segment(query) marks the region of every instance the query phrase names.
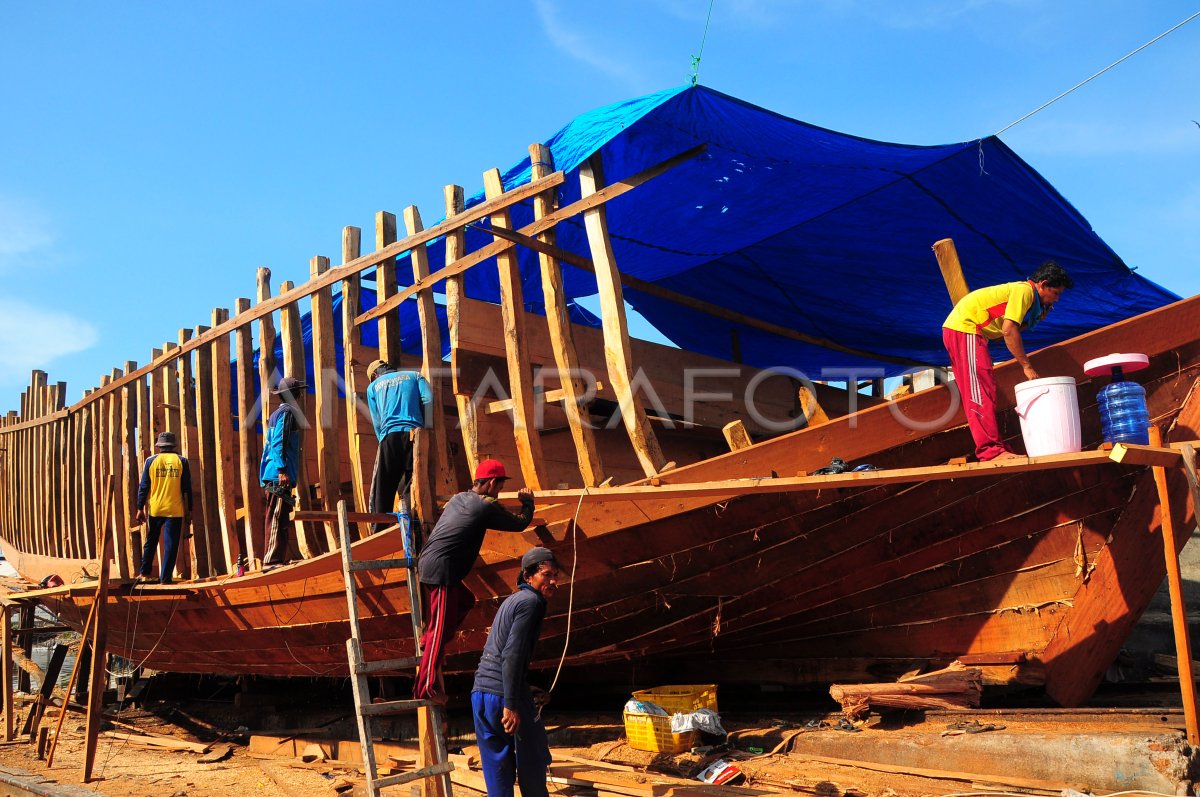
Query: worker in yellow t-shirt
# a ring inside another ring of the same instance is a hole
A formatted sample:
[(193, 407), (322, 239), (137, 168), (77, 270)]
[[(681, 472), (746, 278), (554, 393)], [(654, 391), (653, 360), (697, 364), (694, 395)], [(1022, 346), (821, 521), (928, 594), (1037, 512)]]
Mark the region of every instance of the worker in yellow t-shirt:
[(1042, 264), (1028, 280), (986, 287), (970, 292), (957, 303), (943, 325), (943, 337), (975, 445), (975, 454), (979, 461), (1017, 457), (1000, 435), (995, 408), (996, 386), (988, 341), (1003, 339), (1009, 351), (1021, 366), (1027, 379), (1039, 378), (1025, 351), (1021, 332), (1034, 327), (1060, 298), (1064, 290), (1073, 286), (1073, 280), (1061, 266), (1050, 260)]
[(147, 459), (143, 469), (137, 499), (136, 523), (147, 522), (139, 575), (142, 580), (148, 578), (161, 533), (164, 540), (164, 550), (160, 561), (159, 582), (165, 584), (171, 584), (176, 561), (184, 520), (192, 509), (192, 494), (187, 460), (178, 454), (176, 436), (168, 431), (159, 434), (155, 444), (156, 454)]

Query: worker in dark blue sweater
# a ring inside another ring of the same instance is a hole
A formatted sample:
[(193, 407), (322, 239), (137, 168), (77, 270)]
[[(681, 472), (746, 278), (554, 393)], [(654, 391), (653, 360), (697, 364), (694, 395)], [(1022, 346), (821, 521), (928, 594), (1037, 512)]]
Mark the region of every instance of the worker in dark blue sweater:
[(527, 671), (534, 647), (538, 639), (548, 600), (557, 589), (560, 570), (552, 552), (542, 547), (533, 547), (522, 558), (518, 590), (503, 601), (493, 621), (475, 677), (471, 700), (480, 758), (489, 797), (513, 797), (515, 783), (519, 783), (523, 797), (547, 797), (546, 772), (551, 759), (547, 735), (539, 713), (546, 693), (539, 691), (537, 698), (527, 680)]

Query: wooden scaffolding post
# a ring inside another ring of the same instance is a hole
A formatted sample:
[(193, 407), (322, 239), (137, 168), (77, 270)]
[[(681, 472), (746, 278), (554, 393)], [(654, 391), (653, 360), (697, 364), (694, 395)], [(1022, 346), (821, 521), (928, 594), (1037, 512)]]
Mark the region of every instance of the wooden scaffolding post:
[[(180, 386), (177, 376), (177, 369), (173, 358), (167, 361), (161, 370), (162, 374), (164, 407), (164, 430), (179, 435), (181, 428)], [(179, 347), (179, 343), (167, 341), (163, 345), (164, 357), (171, 358), (175, 357)], [(126, 375), (133, 372), (127, 370)]]
[[(1198, 719), (1195, 684), (1185, 602), (1182, 587), (1182, 579), (1165, 467), (1155, 466), (1152, 468), (1161, 514), (1161, 529), (1178, 665), (1179, 677), (1188, 743), (1192, 745), (1200, 744), (1200, 723)], [(1150, 446), (1162, 447), (1162, 435), (1157, 425), (1150, 425)]]
[[(559, 261), (550, 254), (538, 253), (546, 319), (564, 396), (563, 407), (567, 417), (576, 453), (582, 480), (585, 486), (598, 486), (604, 479), (602, 463), (596, 448), (593, 428), (582, 403), (589, 389), (580, 376), (579, 362), (573, 338)], [(529, 148), (531, 163), (531, 179), (538, 180), (553, 172), (553, 156), (550, 149), (541, 143), (534, 143)], [(555, 191), (551, 189), (533, 198), (534, 220), (540, 220), (555, 209)], [(537, 237), (546, 243), (555, 244), (555, 231), (551, 230)]]
[[(238, 399), (238, 446), (240, 487), (242, 496), (245, 555), (244, 563), (248, 568), (255, 558), (261, 558), (264, 551), (264, 514), (265, 508), (259, 475), (260, 455), (260, 437), (257, 429), (259, 420), (259, 398), (255, 390), (254, 350), (251, 331), (252, 327), (248, 325), (238, 327), (235, 335), (236, 382)], [(241, 315), (250, 311), (251, 301), (247, 298), (238, 298), (235, 302), (235, 314)]]
[(946, 238), (938, 241), (932, 247), (946, 285), (952, 305), (956, 305), (970, 290), (966, 281), (953, 239)]
[[(435, 494), (452, 495), (457, 491), (445, 426), (444, 399), (442, 390), (443, 380), (439, 372), (442, 362), (442, 348), (434, 298), (431, 289), (417, 294), (418, 314), (422, 339), (422, 374), (429, 382), (433, 400), (430, 409), (431, 417), (425, 418), (426, 428), (417, 433), (413, 474), (421, 474), (424, 478), (414, 481), (413, 501), (423, 522), (432, 523)], [(424, 243), (413, 248), (410, 254), (414, 282), (427, 278), (430, 272), (428, 253)], [(418, 209), (414, 206), (409, 206), (402, 211), (407, 235), (415, 235), (424, 229)]]
[[(634, 381), (632, 359), (621, 279), (609, 237), (605, 208), (599, 205), (584, 212), (584, 224), (594, 265), (601, 308), (603, 333), (609, 379), (617, 396), (621, 415), (636, 454), (645, 474), (650, 477), (662, 470), (666, 461), (643, 407), (632, 392)], [(586, 198), (603, 189), (605, 184), (600, 153), (596, 153), (580, 166), (581, 197)]]
[[(232, 390), (230, 346), (229, 335), (221, 335), (212, 344), (212, 391), (214, 441), (216, 456), (217, 509), (219, 515), (223, 573), (235, 573), (237, 560), (244, 560), (244, 545), (239, 531), (236, 512), (236, 486), (238, 478), (238, 467), (234, 460), (234, 439), (230, 401)], [(212, 321), (214, 329), (229, 320), (229, 309), (217, 308), (212, 311)]]
[[(168, 367), (164, 364), (156, 367), (150, 372), (151, 414), (154, 436), (168, 430), (166, 424), (166, 391), (167, 371)], [(163, 358), (163, 350), (159, 348), (153, 348), (151, 354), (151, 363), (157, 363)]]
[[(267, 313), (259, 319), (259, 357), (258, 368), (259, 374), (261, 423), (265, 434), (268, 420), (277, 403), (272, 391), (276, 386), (278, 379), (278, 366), (275, 355), (276, 335), (272, 315)], [(271, 273), (268, 268), (260, 267), (257, 271), (257, 301), (259, 305), (272, 299), (270, 283)]]
[[(478, 428), (476, 416), (476, 406), (469, 391), (469, 386), (460, 384), (460, 368), (457, 362), (461, 319), (461, 302), (465, 298), (464, 277), (460, 274), (446, 277), (445, 287), (447, 323), (450, 340), (450, 361), (452, 377), (452, 388), (455, 398), (464, 451), (470, 475), (474, 473), (479, 461), (478, 446)], [(465, 234), (463, 228), (459, 227), (445, 235), (445, 268), (449, 267), (462, 256), (465, 250)], [(464, 211), (464, 189), (460, 186), (451, 184), (444, 187), (445, 209), (446, 220), (450, 220)]]
[[(335, 342), (335, 324), (332, 308), (332, 287), (324, 287), (311, 295), (311, 324), (313, 367), (312, 387), (316, 395), (312, 420), (316, 430), (315, 441), (321, 504), (326, 511), (334, 511), (342, 497), (338, 445), (341, 414), (335, 410), (338, 396)], [(310, 259), (310, 277), (316, 279), (329, 270), (330, 262), (327, 257), (317, 256)], [(326, 550), (337, 550), (338, 540), (334, 522), (324, 523)]]
[[(377, 328), (378, 332), (380, 358), (394, 365), (398, 365), (401, 354), (401, 347), (398, 312), (394, 312), (380, 317)], [(375, 275), (377, 305), (382, 303), (397, 293), (396, 258), (392, 256), (382, 261), (376, 266)], [(397, 241), (397, 220), (394, 214), (384, 211), (378, 211), (375, 218), (376, 250), (380, 250)]]
[[(119, 577), (123, 579), (133, 576), (127, 542), (130, 513), (125, 502), (125, 494), (118, 481), (115, 486), (114, 508), (109, 517), (111, 534), (115, 552), (114, 559), (117, 565)], [(109, 422), (107, 438), (109, 471), (110, 478), (122, 480), (124, 472), (124, 459), (121, 448), (121, 437), (124, 420), (123, 408), (120, 393), (112, 393), (109, 402)], [(120, 369), (113, 369), (111, 377), (114, 381), (122, 376)]]
[[(302, 334), (300, 312), (297, 299), (284, 305), (280, 311), (280, 336), (283, 354), (283, 376), (289, 376), (307, 381), (306, 365)], [(303, 558), (310, 558), (323, 552), (322, 543), (323, 535), (314, 523), (297, 520), (294, 524), (297, 549)], [(302, 453), (296, 488), (296, 509), (302, 511), (312, 510), (312, 506), (305, 458)], [(297, 399), (297, 407), (300, 411), (296, 420), (302, 434), (311, 427), (311, 405), (306, 388)], [(280, 287), (280, 296), (288, 295), (294, 288), (292, 281), (284, 281)], [(301, 452), (309, 440), (302, 440)]]
[[(213, 374), (212, 344), (206, 344), (196, 349), (195, 375), (196, 379), (195, 397), (197, 421), (199, 468), (191, 462), (194, 492), (199, 481), (203, 510), (203, 523), (193, 522), (193, 545), (203, 549), (203, 557), (197, 550), (197, 559), (203, 559), (205, 567), (202, 575), (209, 576), (222, 572), (219, 563), (224, 559), (219, 540), (220, 528), (219, 501), (217, 489), (217, 452), (214, 427)], [(195, 336), (199, 337), (209, 331), (209, 326), (196, 327)]]
[[(125, 513), (120, 519), (120, 527), (125, 530), (117, 538), (116, 557), (127, 560), (130, 574), (136, 573), (141, 562), (141, 536), (136, 533), (131, 525), (136, 504), (140, 474), (136, 435), (138, 408), (136, 383), (129, 383), (120, 390), (121, 404), (121, 421), (119, 430), (121, 454), (120, 486)], [(124, 373), (128, 374), (138, 369), (137, 362), (127, 360), (124, 364)]]
[[(374, 461), (376, 439), (365, 404), (366, 378), (364, 356), (361, 340), (361, 329), (353, 322), (361, 310), (361, 277), (356, 272), (341, 282), (341, 316), (343, 339), (343, 372), (346, 420), (346, 435), (351, 475), (353, 506), (359, 511), (366, 511), (369, 493), (363, 466), (364, 461)], [(343, 228), (342, 245), (342, 264), (358, 258), (361, 254), (361, 229), (347, 225)]]
[(10, 741), (14, 740), (14, 714), (15, 706), (13, 690), (13, 661), (12, 606), (3, 603), (0, 607), (0, 634), (3, 646), (3, 657), (0, 668), (0, 676), (3, 680), (0, 690), (3, 702), (2, 708), (4, 716), (4, 741)]
[[(519, 264), (516, 251), (509, 249), (496, 256), (498, 271), (506, 358), (508, 367), (515, 441), (525, 486), (535, 490), (542, 489), (545, 472), (540, 435), (537, 427), (532, 365), (530, 361), (525, 328), (525, 309)], [(486, 199), (496, 199), (504, 193), (503, 183), (498, 169), (491, 169), (483, 174)], [(489, 216), (492, 228), (511, 229), (510, 213), (506, 209)]]
[[(84, 783), (90, 782), (94, 765), (101, 718), (107, 660), (106, 646), (107, 642), (107, 617), (106, 604), (110, 569), (108, 563), (111, 552), (111, 540), (108, 535), (103, 535), (98, 545), (99, 553), (98, 583), (95, 598), (94, 624), (85, 737), (85, 746), (82, 779)], [(106, 520), (114, 509), (115, 477), (110, 475), (103, 493), (105, 497), (101, 514)]]
[[(183, 531), (193, 530), (190, 537), (185, 533), (180, 543), (177, 567), (188, 579), (197, 579), (208, 570), (207, 552), (203, 545), (197, 545), (194, 529), (203, 523), (204, 509), (201, 473), (199, 462), (200, 439), (198, 432), (196, 399), (191, 352), (180, 357), (176, 362), (177, 377), (180, 385), (181, 421), (181, 451), (188, 460), (192, 483), (193, 506), (187, 520), (188, 526)], [(192, 329), (179, 329), (178, 340), (181, 347), (191, 339)]]

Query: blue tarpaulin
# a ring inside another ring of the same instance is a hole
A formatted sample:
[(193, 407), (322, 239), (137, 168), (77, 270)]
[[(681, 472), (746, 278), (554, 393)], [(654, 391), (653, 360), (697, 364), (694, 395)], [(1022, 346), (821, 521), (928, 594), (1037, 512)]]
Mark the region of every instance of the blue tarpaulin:
[[(558, 189), (560, 207), (579, 199), (578, 166), (599, 149), (609, 184), (703, 143), (706, 152), (606, 205), (616, 262), (623, 273), (742, 314), (862, 351), (945, 365), (940, 328), (951, 304), (931, 247), (940, 238), (954, 239), (971, 288), (1026, 278), (1045, 259), (1054, 258), (1073, 275), (1076, 286), (1026, 339), (1031, 349), (1059, 341), (1174, 301), (1176, 295), (1134, 273), (1055, 189), (996, 137), (941, 146), (914, 146), (875, 141), (827, 130), (774, 113), (705, 87), (677, 88), (600, 108), (576, 118), (546, 141), (567, 181)], [(683, 348), (730, 360), (735, 330), (744, 362), (761, 367), (786, 365), (816, 376), (825, 367), (882, 367), (892, 375), (905, 368), (820, 348), (737, 324), (626, 288), (624, 298), (661, 332)], [(542, 313), (537, 254), (519, 248), (527, 309)], [(474, 298), (498, 301), (496, 269), (482, 264), (466, 274), (467, 294)], [(557, 245), (583, 255), (590, 253), (580, 217), (557, 226)], [(594, 276), (564, 264), (565, 291), (572, 299), (596, 293)], [(528, 157), (503, 175), (508, 189), (529, 181)], [(526, 201), (512, 209), (515, 228), (532, 223), (532, 204)], [(486, 231), (468, 229), (469, 251), (492, 241)], [(432, 262), (442, 262), (439, 244), (433, 244)], [(468, 200), (468, 207), (484, 200), (480, 193)], [(407, 262), (398, 262), (402, 285)]]

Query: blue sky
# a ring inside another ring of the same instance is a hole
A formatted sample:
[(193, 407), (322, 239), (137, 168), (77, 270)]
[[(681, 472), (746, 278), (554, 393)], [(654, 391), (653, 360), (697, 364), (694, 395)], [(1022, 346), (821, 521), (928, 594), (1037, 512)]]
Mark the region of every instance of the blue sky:
[[(577, 114), (603, 104), (685, 83), (704, 28), (708, 0), (610, 0), (604, 4), (547, 0), (443, 3), (223, 2), (22, 3), (0, 0), (0, 411), (13, 408), (33, 366), (69, 383), (71, 400), (127, 359), (144, 363), (151, 349), (254, 291), (254, 268), (268, 265), (279, 281), (307, 279), (309, 257), (320, 254), (339, 262), (342, 225), (373, 229), (374, 212), (417, 204), (428, 224), (441, 217), (441, 186), (453, 181), (477, 191), (485, 169), (509, 166)], [(994, 132), (1200, 9), (1198, 0), (1134, 3), (1103, 0), (716, 0), (700, 70), (700, 83), (807, 122), (866, 137), (919, 145), (965, 141)], [(1198, 19), (1001, 137), (1073, 202), (1111, 246), (1142, 274), (1185, 296), (1200, 289), (1200, 29)]]

